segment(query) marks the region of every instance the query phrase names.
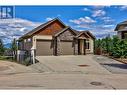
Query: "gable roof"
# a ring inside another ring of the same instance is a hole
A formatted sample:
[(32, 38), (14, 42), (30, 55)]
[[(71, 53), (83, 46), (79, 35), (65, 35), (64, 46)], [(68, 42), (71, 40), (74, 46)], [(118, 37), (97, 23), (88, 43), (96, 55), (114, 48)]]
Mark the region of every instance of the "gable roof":
[(72, 28), (68, 26), (66, 27), (57, 33), (52, 36), (57, 37), (58, 36), (67, 30), (71, 30), (73, 33), (73, 34), (77, 35), (77, 32), (72, 29)]
[(78, 32), (80, 33), (76, 36), (77, 38), (83, 35), (84, 33), (85, 37), (86, 35), (88, 39), (90, 36), (86, 33), (88, 32), (80, 31), (82, 32)]
[(49, 21), (43, 24), (42, 24), (31, 31), (27, 33), (18, 39), (21, 40), (23, 39), (31, 36), (40, 30), (45, 28), (45, 27), (49, 25), (55, 21), (57, 21), (61, 23), (65, 28), (54, 34), (51, 35), (55, 37), (58, 36), (65, 31), (69, 29), (73, 32), (76, 37), (81, 36), (79, 35), (85, 34), (87, 36), (93, 38), (91, 39), (96, 39), (95, 36), (94, 36), (88, 31), (79, 31), (75, 30), (70, 27), (65, 25), (59, 18), (55, 18), (55, 19)]
[(86, 31), (89, 36), (94, 39), (96, 39), (96, 38), (90, 31)]
[(88, 31), (79, 31), (79, 32), (76, 37), (79, 37), (83, 34), (87, 36), (89, 38), (96, 39), (95, 36), (94, 36)]
[(27, 37), (28, 37), (39, 31), (39, 30), (44, 28), (48, 25), (49, 25), (55, 21), (59, 21), (62, 25), (66, 27), (66, 26), (59, 18), (55, 18), (55, 19), (49, 21), (43, 24), (42, 24), (34, 29), (27, 33), (18, 39), (21, 39)]
[(118, 23), (122, 25), (123, 24), (127, 24), (127, 21), (122, 21), (124, 22)]
[(122, 22), (118, 24), (117, 24), (116, 28), (113, 30), (118, 31), (119, 27), (122, 25), (127, 25), (127, 20)]

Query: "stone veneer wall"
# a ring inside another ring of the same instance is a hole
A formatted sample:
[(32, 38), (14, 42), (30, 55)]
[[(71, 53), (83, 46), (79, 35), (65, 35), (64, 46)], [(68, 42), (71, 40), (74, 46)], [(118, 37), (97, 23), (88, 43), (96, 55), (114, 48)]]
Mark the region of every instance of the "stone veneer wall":
[(74, 45), (74, 53), (78, 54), (76, 53), (78, 52), (77, 49), (77, 44), (75, 45), (75, 42), (73, 38), (75, 36), (68, 30), (58, 36), (56, 39), (57, 39), (57, 55), (61, 55), (61, 51), (59, 50), (61, 50), (60, 46), (61, 48), (60, 44), (61, 46), (61, 40), (70, 41), (72, 41), (72, 44), (74, 44), (73, 47)]
[(76, 38), (74, 41), (74, 49), (75, 55), (78, 55), (78, 40)]

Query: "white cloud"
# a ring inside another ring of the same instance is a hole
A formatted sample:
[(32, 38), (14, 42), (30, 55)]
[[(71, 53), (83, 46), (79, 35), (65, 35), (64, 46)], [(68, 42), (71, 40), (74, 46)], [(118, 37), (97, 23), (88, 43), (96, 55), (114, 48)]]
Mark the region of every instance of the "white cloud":
[(110, 17), (101, 17), (100, 19), (104, 21), (104, 23), (114, 23), (115, 20)]
[(121, 6), (120, 9), (123, 10), (127, 10), (127, 5), (123, 5), (125, 6)]
[(96, 21), (91, 18), (86, 16), (87, 17), (81, 18), (78, 19), (82, 21), (82, 22), (89, 23), (95, 23)]
[(69, 20), (69, 22), (73, 22), (75, 24), (80, 24), (81, 22), (82, 21), (76, 19), (74, 20)]
[(12, 27), (16, 27), (24, 25), (25, 26), (34, 26), (32, 27), (39, 25), (40, 23), (33, 22), (25, 19), (18, 18), (15, 18), (11, 19), (2, 19), (0, 20), (0, 24), (7, 24)]
[(123, 5), (121, 6), (115, 6), (113, 7), (122, 11), (127, 10), (127, 5)]
[(31, 30), (36, 27), (40, 25), (42, 23), (37, 22), (33, 22), (25, 19), (17, 18), (13, 18), (15, 19), (1, 19), (0, 22), (0, 37), (5, 43), (6, 44), (11, 42), (13, 38), (18, 38)]
[(24, 27), (19, 30), (22, 32), (26, 30), (26, 27)]
[(91, 18), (87, 16), (83, 17), (81, 17), (77, 19), (71, 20), (68, 21), (75, 23), (73, 24), (78, 24), (91, 23), (95, 23), (96, 21)]
[(77, 28), (85, 28), (90, 29), (91, 27), (91, 25), (87, 24), (82, 24), (74, 26)]
[(83, 11), (89, 11), (91, 10), (87, 8), (83, 8)]
[(96, 10), (94, 11), (93, 12), (92, 17), (100, 17), (105, 15), (107, 13), (103, 10)]
[(107, 8), (111, 7), (111, 5), (97, 5), (92, 7), (96, 10)]
[(112, 36), (117, 34), (117, 32), (114, 32), (114, 29), (110, 29), (100, 30), (96, 29), (98, 30), (93, 30), (92, 32), (96, 37), (97, 38), (103, 38), (109, 36), (109, 35)]
[(53, 17), (48, 17), (47, 16), (46, 21), (49, 21), (53, 19)]
[(112, 27), (116, 25), (103, 25), (104, 28)]
[[(73, 20), (70, 22), (74, 21), (72, 22), (76, 24), (72, 27), (75, 28), (78, 30), (90, 30), (88, 31), (93, 32), (91, 33), (97, 37), (97, 38), (101, 38), (106, 37), (106, 36), (111, 35), (111, 36), (116, 34), (116, 32), (114, 32), (114, 26), (116, 25), (112, 24), (108, 24), (102, 23), (101, 24), (95, 23), (81, 23), (80, 19), (81, 21), (81, 18), (80, 18), (76, 20)], [(104, 19), (109, 19), (109, 17), (105, 17)], [(84, 21), (83, 19), (82, 21)]]

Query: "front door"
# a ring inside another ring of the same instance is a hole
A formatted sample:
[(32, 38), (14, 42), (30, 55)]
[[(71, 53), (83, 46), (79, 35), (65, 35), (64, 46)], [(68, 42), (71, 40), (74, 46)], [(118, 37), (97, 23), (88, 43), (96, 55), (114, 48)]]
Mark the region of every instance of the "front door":
[(78, 54), (81, 55), (85, 55), (85, 41), (86, 43), (85, 39), (79, 39), (78, 42)]

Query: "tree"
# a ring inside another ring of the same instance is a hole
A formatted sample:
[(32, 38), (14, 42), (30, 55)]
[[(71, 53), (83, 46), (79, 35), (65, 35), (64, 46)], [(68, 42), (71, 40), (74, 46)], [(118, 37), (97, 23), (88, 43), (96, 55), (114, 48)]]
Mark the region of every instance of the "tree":
[(11, 50), (12, 49), (14, 51), (18, 50), (17, 49), (17, 45), (15, 37), (12, 42)]
[(17, 44), (16, 39), (14, 38), (11, 45), (11, 49), (13, 52), (13, 56), (16, 58)]
[(5, 50), (4, 47), (2, 39), (0, 39), (0, 55), (3, 55)]
[(95, 41), (96, 43), (95, 42), (96, 49), (94, 50), (98, 50), (98, 46), (101, 50), (102, 49), (103, 52), (101, 53), (106, 53), (111, 56), (119, 58), (126, 58), (127, 56), (127, 40), (125, 39), (126, 40), (122, 39), (122, 40), (117, 37), (118, 36), (114, 36), (111, 38), (112, 37), (107, 37), (100, 40), (101, 39), (99, 39)]

